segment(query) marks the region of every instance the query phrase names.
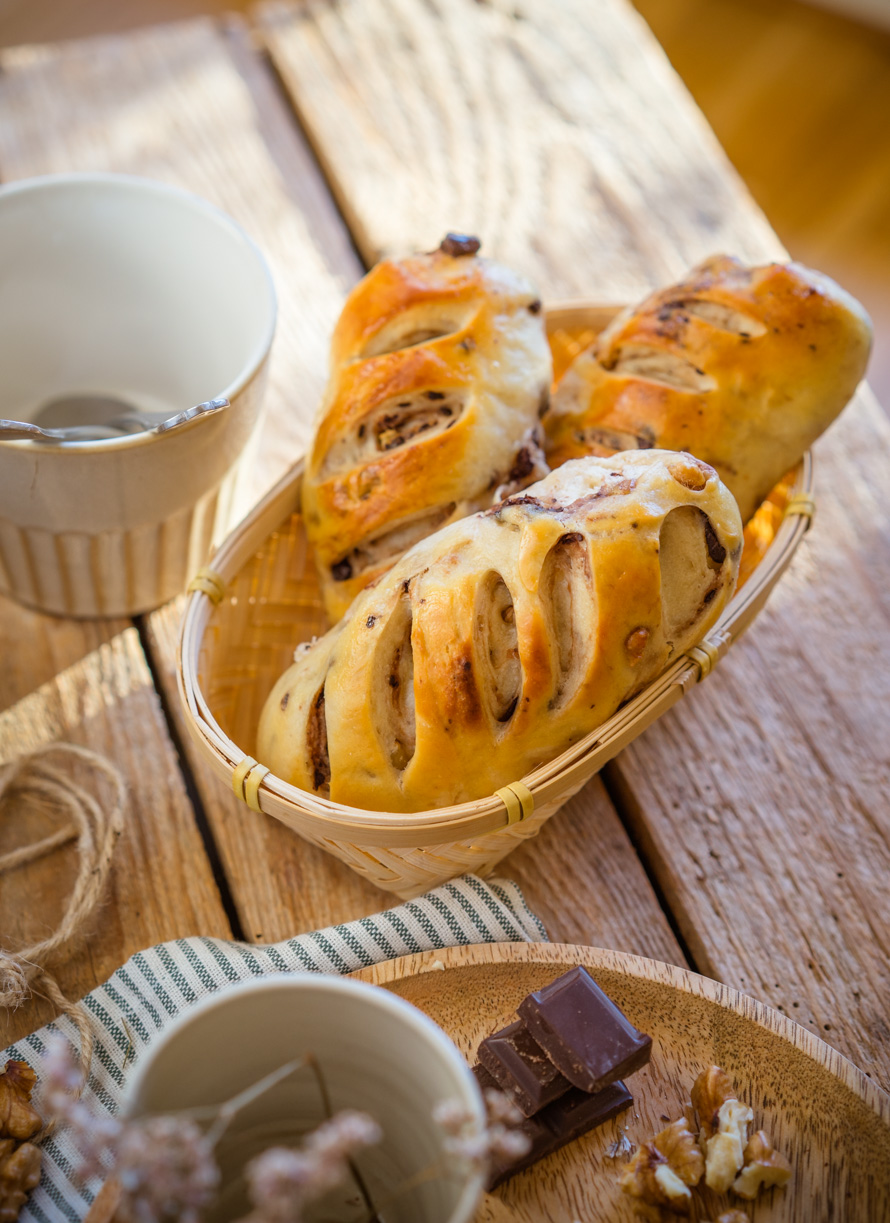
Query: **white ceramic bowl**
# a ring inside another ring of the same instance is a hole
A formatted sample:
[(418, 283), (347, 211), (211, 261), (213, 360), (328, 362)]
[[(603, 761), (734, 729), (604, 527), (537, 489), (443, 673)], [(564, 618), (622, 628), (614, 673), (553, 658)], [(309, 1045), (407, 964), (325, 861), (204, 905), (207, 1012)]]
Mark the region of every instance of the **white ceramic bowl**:
[[(163, 1031), (137, 1064), (127, 1090), (124, 1112), (133, 1117), (219, 1104), (308, 1052), (316, 1056), (335, 1110), (357, 1109), (373, 1116), (384, 1130), (382, 1142), (355, 1157), (371, 1197), (388, 1223), (465, 1223), (472, 1218), (482, 1192), (482, 1174), (466, 1171), (424, 1179), (420, 1174), (442, 1162), (443, 1133), (432, 1117), (437, 1103), (455, 1099), (471, 1115), (478, 1133), (484, 1124), (484, 1107), (476, 1082), (456, 1047), (427, 1016), (386, 989), (334, 976), (310, 973), (243, 981), (202, 1000)], [(222, 1177), (218, 1205), (206, 1212), (208, 1223), (241, 1217), (249, 1211), (241, 1173), (246, 1162), (272, 1145), (297, 1145), (301, 1135), (325, 1119), (319, 1087), (310, 1069), (300, 1069), (247, 1106), (230, 1125), (215, 1152)], [(347, 1208), (344, 1200), (355, 1192), (325, 1199), (325, 1218), (361, 1219), (364, 1209)], [(394, 1190), (415, 1178), (418, 1183), (407, 1192), (394, 1197)]]
[(276, 298), (269, 270), (257, 247), (233, 220), (198, 197), (154, 181), (108, 174), (72, 174), (24, 181), (0, 188), (0, 418), (30, 421), (47, 402), (64, 396), (98, 394), (120, 399), (139, 409), (174, 413), (217, 396), (228, 398), (232, 407), (165, 435), (135, 434), (90, 442), (0, 442), (0, 591), (43, 610), (75, 616), (134, 614), (155, 607), (181, 591), (216, 543), (247, 507), (239, 502), (238, 463), (258, 422), (276, 315)]

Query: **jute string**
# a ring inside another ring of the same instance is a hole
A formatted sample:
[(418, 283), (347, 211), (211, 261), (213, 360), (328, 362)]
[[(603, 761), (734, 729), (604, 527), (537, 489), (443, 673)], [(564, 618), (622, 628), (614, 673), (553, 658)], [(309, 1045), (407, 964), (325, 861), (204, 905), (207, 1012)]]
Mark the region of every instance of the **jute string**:
[[(127, 793), (123, 776), (107, 759), (88, 749), (71, 743), (58, 743), (40, 749), (10, 765), (0, 783), (0, 808), (26, 805), (48, 814), (60, 814), (68, 820), (61, 829), (39, 841), (0, 856), (0, 875), (36, 860), (72, 840), (76, 840), (79, 865), (78, 875), (59, 926), (46, 938), (15, 952), (0, 948), (0, 1006), (17, 1007), (33, 993), (48, 999), (74, 1022), (80, 1035), (80, 1057), (83, 1082), (88, 1077), (94, 1043), (86, 1010), (81, 1003), (68, 1000), (44, 964), (59, 948), (80, 934), (103, 894), (117, 842), (122, 832)], [(110, 782), (114, 797), (108, 810), (99, 800), (51, 762), (52, 757), (67, 757), (81, 762)]]

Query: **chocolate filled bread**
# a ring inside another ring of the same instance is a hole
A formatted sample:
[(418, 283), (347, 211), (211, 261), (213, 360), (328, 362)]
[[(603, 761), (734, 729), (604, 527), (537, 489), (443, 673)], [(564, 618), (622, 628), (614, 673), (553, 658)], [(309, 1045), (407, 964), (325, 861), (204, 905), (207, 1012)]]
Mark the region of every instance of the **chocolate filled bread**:
[(712, 469), (686, 454), (652, 451), (573, 462), (492, 509), (453, 523), (408, 551), (374, 586), (360, 594), (342, 621), (322, 637), (300, 646), (293, 662), (268, 695), (258, 728), (256, 756), (278, 779), (336, 803), (384, 813), (420, 812), (488, 797), (579, 742), (701, 639), (717, 622), (735, 587), (743, 533), (736, 505)]
[(305, 528), (315, 555), (322, 595), (332, 624), (341, 618), (358, 593), (392, 567), (406, 550), (441, 527), (494, 504), (546, 474), (539, 417), (548, 405), (552, 366), (541, 301), (535, 288), (521, 275), (478, 254), (480, 241), (467, 235), (449, 234), (436, 251), (380, 262), (350, 293), (332, 337), (330, 379), (315, 425), (302, 487)]

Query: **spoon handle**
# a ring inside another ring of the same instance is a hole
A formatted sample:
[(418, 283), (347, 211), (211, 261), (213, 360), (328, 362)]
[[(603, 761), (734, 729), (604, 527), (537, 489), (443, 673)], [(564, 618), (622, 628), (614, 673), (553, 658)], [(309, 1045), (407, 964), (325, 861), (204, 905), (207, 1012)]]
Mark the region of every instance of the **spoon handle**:
[(193, 406), (173, 416), (154, 426), (152, 431), (157, 434), (164, 433), (200, 417), (209, 415), (229, 406), (229, 401), (225, 398), (217, 398)]
[(165, 433), (200, 417), (209, 415), (229, 406), (229, 401), (221, 397), (191, 407), (170, 417), (157, 422), (149, 417), (135, 414), (119, 417), (100, 426), (81, 425), (55, 429), (41, 427), (33, 423), (0, 419), (0, 441), (31, 440), (45, 439), (63, 441), (91, 440), (104, 439), (128, 433), (148, 431), (157, 434)]
[(45, 431), (38, 426), (29, 423), (0, 419), (0, 440), (7, 441), (33, 439), (38, 439), (45, 435)]

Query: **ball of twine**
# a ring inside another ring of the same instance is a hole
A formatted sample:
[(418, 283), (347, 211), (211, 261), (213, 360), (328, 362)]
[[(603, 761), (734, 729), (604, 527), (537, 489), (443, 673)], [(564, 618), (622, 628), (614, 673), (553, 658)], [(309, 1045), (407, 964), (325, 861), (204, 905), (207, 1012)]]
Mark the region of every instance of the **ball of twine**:
[[(0, 876), (33, 861), (70, 841), (77, 840), (78, 874), (60, 923), (48, 937), (16, 951), (0, 948), (0, 1005), (15, 1009), (33, 993), (46, 998), (75, 1023), (80, 1036), (80, 1057), (83, 1081), (87, 1079), (94, 1041), (86, 1010), (81, 1003), (68, 1000), (51, 974), (44, 967), (45, 962), (66, 943), (80, 935), (101, 898), (110, 870), (115, 847), (122, 832), (127, 793), (123, 776), (106, 758), (88, 749), (71, 743), (54, 743), (12, 762), (0, 781), (0, 811), (5, 807), (19, 811), (24, 807), (67, 819), (62, 828), (41, 840), (0, 856)], [(51, 761), (55, 756), (79, 761), (110, 782), (113, 798), (108, 808)]]

